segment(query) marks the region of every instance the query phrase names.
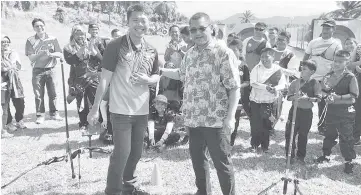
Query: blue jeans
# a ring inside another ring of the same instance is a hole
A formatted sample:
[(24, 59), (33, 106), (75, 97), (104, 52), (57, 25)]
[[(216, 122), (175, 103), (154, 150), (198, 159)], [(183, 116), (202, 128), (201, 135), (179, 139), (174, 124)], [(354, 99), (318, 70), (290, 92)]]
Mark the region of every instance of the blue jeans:
[(111, 119), (113, 134), (114, 150), (110, 157), (110, 161), (108, 169), (107, 182), (105, 193), (108, 195), (119, 195), (123, 192), (130, 192), (134, 190), (138, 183), (137, 179), (134, 175), (135, 170), (136, 166), (140, 159), (143, 151), (143, 143), (144, 137), (147, 127), (148, 119), (148, 115), (124, 115), (111, 113)]
[(35, 97), (36, 115), (39, 116), (44, 116), (45, 112), (44, 99), (44, 94), (45, 84), (47, 89), (49, 100), (49, 112), (51, 116), (55, 115), (57, 111), (56, 106), (57, 95), (56, 92), (56, 86), (55, 82), (56, 78), (56, 74), (54, 68), (34, 68), (33, 71), (32, 84)]

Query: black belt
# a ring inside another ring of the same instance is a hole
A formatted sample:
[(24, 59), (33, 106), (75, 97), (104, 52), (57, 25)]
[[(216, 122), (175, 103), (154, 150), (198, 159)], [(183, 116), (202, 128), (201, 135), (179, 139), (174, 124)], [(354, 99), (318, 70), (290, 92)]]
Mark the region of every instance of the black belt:
[(38, 69), (45, 70), (45, 71), (53, 69), (55, 67), (48, 68), (44, 68), (34, 67), (34, 69)]

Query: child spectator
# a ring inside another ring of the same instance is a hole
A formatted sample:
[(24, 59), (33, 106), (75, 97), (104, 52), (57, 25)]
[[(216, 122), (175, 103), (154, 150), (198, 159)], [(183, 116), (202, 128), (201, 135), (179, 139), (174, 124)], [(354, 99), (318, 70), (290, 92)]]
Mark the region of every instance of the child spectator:
[(312, 113), (313, 102), (320, 102), (322, 97), (321, 90), (321, 85), (314, 79), (309, 79), (315, 72), (317, 68), (317, 63), (311, 60), (308, 60), (302, 63), (301, 78), (293, 81), (289, 87), (287, 97), (288, 100), (293, 102), (293, 106), (289, 110), (288, 120), (286, 124), (286, 134), (285, 132), (286, 144), (285, 146), (286, 150), (286, 159), (288, 156), (288, 150), (290, 142), (294, 106), (295, 98), (297, 93), (299, 94), (298, 99), (298, 103), (295, 121), (294, 132), (291, 154), (291, 163), (293, 163), (295, 159), (296, 153), (295, 155), (296, 150), (295, 139), (298, 134), (297, 149), (297, 159), (301, 164), (305, 164), (306, 149), (308, 138), (308, 134), (312, 124), (313, 112)]
[(157, 95), (153, 102), (155, 104), (150, 107), (150, 112), (148, 124), (148, 134), (145, 139), (148, 143), (148, 147), (155, 147), (161, 151), (167, 146), (173, 145), (177, 143), (180, 138), (180, 134), (176, 132), (172, 132), (175, 123), (176, 111), (168, 107), (169, 103), (167, 99), (164, 95)]

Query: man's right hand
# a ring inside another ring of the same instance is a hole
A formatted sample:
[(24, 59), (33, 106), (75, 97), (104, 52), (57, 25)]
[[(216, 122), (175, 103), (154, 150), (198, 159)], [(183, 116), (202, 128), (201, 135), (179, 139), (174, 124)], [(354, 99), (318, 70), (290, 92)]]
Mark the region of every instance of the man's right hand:
[(155, 139), (154, 138), (150, 138), (150, 140), (149, 138), (150, 144), (152, 147), (155, 146)]
[(99, 117), (99, 113), (98, 109), (94, 109), (94, 107), (93, 107), (88, 114), (87, 119), (87, 120), (90, 125), (95, 125), (98, 121)]

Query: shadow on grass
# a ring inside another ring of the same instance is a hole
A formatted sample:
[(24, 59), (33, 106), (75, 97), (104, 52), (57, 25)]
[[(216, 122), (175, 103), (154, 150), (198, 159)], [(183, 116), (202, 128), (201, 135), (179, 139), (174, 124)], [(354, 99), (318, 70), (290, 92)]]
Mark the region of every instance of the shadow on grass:
[[(64, 132), (64, 136), (65, 134), (65, 126), (60, 126), (62, 127), (52, 128), (46, 128), (42, 127), (36, 128), (28, 128), (20, 130), (13, 132), (14, 136), (18, 137), (21, 136), (25, 136), (34, 137), (38, 139), (40, 139), (42, 135), (47, 134), (57, 133)], [(69, 131), (79, 130), (78, 129), (78, 124), (70, 124), (68, 125)]]
[[(25, 115), (23, 119), (24, 122), (35, 122), (36, 118), (36, 113), (30, 113), (32, 114)], [(69, 117), (67, 118), (72, 117), (78, 117), (78, 112), (75, 110), (68, 110), (67, 116)], [(59, 115), (64, 118), (65, 118), (65, 111), (58, 111)], [(46, 119), (50, 118), (49, 117), (49, 113), (47, 111), (45, 114)], [(65, 124), (65, 121), (64, 122)]]

